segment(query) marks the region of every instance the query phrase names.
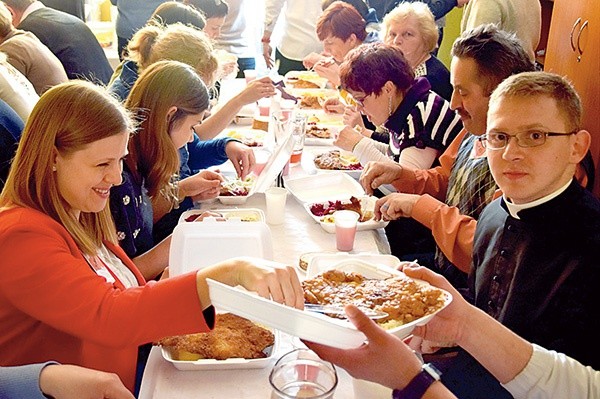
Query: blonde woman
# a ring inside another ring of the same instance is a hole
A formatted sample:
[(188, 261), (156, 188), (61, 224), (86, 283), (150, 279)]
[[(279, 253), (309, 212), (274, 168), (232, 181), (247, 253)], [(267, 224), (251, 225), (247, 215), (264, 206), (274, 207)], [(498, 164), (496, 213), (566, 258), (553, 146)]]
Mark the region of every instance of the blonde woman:
[(452, 90), (449, 71), (432, 53), (437, 46), (439, 33), (432, 13), (427, 4), (420, 2), (402, 2), (386, 15), (383, 20), (384, 42), (399, 47), (413, 69), (416, 77), (425, 76), (429, 81), (433, 91), (449, 102), (453, 91)]
[(122, 167), (133, 128), (129, 115), (115, 99), (98, 86), (78, 80), (56, 86), (45, 93), (34, 108), (21, 140), (8, 180), (0, 197), (0, 258), (3, 262), (0, 277), (0, 351), (4, 366), (44, 362), (49, 359), (117, 374), (129, 389), (133, 389), (138, 345), (169, 336), (210, 330), (215, 322), (205, 278), (212, 278), (230, 285), (240, 284), (264, 296), (295, 307), (302, 306), (303, 296), (299, 281), (292, 268), (252, 259), (231, 259), (199, 271), (147, 284), (139, 270), (119, 246), (108, 204), (110, 190), (122, 182)]

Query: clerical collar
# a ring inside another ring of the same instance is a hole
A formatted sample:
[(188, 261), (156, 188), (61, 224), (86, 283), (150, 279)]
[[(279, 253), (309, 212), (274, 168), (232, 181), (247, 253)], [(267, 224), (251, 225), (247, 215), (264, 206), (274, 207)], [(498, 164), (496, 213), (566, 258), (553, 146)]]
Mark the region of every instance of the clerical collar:
[(563, 193), (569, 186), (573, 180), (571, 180), (562, 187), (556, 191), (546, 196), (532, 202), (527, 203), (523, 204), (513, 204), (503, 193), (503, 198), (509, 212), (512, 217), (519, 219), (518, 212), (522, 210), (532, 208), (538, 206), (551, 200)]

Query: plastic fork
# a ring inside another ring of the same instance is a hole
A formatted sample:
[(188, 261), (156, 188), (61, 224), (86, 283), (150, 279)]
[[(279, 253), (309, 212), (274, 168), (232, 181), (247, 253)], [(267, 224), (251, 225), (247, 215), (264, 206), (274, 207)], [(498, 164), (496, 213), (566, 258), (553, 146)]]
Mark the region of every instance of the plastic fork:
[[(304, 309), (308, 311), (326, 314), (332, 314), (346, 318), (346, 314), (342, 305), (331, 305), (311, 304), (305, 303)], [(359, 307), (360, 310), (368, 317), (374, 320), (381, 319), (389, 316), (389, 314), (385, 312), (371, 309), (367, 308)]]

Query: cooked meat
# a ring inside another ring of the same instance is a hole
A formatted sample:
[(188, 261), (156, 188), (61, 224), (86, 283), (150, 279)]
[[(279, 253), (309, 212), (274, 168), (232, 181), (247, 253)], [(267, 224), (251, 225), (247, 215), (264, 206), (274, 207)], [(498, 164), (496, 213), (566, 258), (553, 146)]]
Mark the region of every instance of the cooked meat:
[(266, 357), (265, 349), (274, 344), (274, 333), (244, 318), (228, 313), (217, 315), (215, 327), (212, 331), (205, 333), (192, 334), (165, 338), (159, 341), (159, 345), (172, 347), (177, 351), (184, 351), (200, 355), (200, 359), (213, 359), (222, 360), (230, 358), (239, 358), (254, 359)]

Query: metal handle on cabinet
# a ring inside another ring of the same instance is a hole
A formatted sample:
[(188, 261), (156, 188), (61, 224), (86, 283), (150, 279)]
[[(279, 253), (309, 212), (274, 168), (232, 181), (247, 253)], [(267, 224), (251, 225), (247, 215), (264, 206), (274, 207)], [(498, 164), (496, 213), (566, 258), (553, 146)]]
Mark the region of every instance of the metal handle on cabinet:
[(575, 29), (581, 22), (581, 18), (578, 18), (572, 27), (570, 34), (570, 44), (572, 48), (573, 51), (576, 51), (576, 48), (573, 42), (573, 36)]
[(583, 51), (581, 48), (580, 43), (580, 41), (581, 35), (583, 31), (588, 25), (589, 21), (587, 19), (582, 25), (579, 31), (577, 38), (577, 48), (580, 55), (582, 55)]

